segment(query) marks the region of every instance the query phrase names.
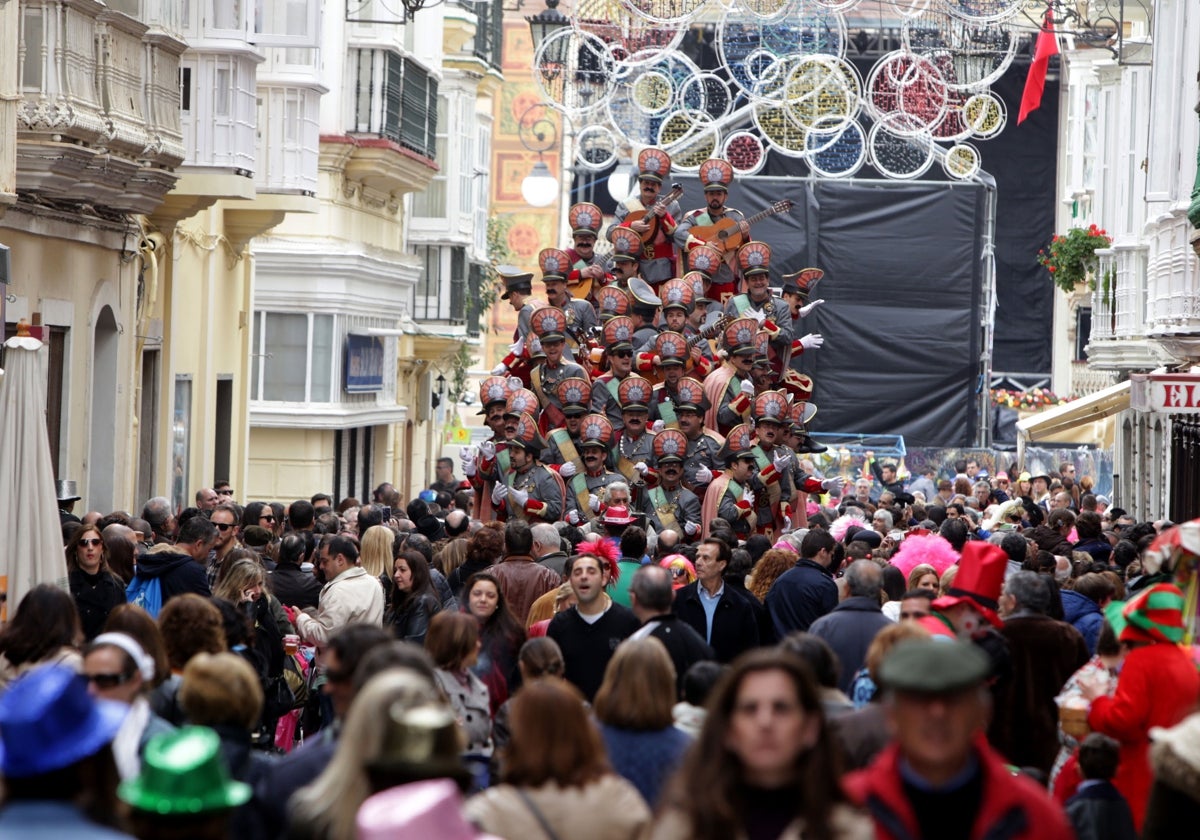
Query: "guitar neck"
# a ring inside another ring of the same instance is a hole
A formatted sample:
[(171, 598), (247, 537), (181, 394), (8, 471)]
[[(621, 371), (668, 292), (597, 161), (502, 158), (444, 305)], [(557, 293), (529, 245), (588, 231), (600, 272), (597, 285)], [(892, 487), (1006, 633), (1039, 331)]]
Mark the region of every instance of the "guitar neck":
[(780, 208), (772, 206), (760, 212), (747, 219), (747, 222), (752, 225), (759, 221), (777, 213), (782, 212)]

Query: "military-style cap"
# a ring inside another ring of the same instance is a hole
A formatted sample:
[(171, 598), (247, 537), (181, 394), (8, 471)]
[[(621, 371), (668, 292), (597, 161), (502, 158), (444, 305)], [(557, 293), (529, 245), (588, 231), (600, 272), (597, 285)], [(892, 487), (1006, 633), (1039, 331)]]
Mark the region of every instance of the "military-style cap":
[(618, 388), (617, 400), (622, 411), (648, 411), (653, 392), (653, 385), (646, 379), (636, 374), (632, 374), (623, 379)]
[(659, 366), (685, 365), (689, 352), (686, 337), (679, 333), (671, 331), (663, 331), (656, 337), (654, 345), (654, 353), (659, 359)]
[(565, 281), (566, 276), (570, 269), (570, 258), (566, 251), (555, 248), (546, 248), (539, 253), (539, 267), (543, 276), (543, 281), (552, 280)]
[(754, 339), (758, 329), (758, 322), (752, 318), (737, 318), (725, 327), (722, 338), (725, 349), (732, 355), (750, 355), (754, 353)]
[(690, 377), (684, 377), (679, 382), (676, 391), (675, 406), (677, 411), (682, 410), (691, 410), (699, 412), (708, 411), (709, 403), (705, 394), (703, 385), (700, 380)]
[(608, 320), (603, 329), (603, 338), (606, 349), (610, 351), (625, 349), (632, 349), (632, 341), (635, 330), (632, 319), (627, 316), (617, 316)]
[(633, 300), (633, 309), (641, 314), (653, 315), (655, 310), (662, 305), (662, 301), (651, 286), (643, 279), (635, 276), (629, 279), (629, 290)]
[(794, 401), (806, 401), (812, 398), (814, 384), (812, 378), (789, 368), (784, 370), (782, 386), (792, 397)]
[(771, 254), (770, 246), (760, 241), (751, 241), (738, 248), (737, 257), (739, 265), (744, 276), (769, 273)]
[(616, 285), (612, 284), (601, 288), (594, 293), (599, 319), (604, 320), (616, 316), (627, 315), (632, 305), (632, 298), (628, 291)]
[(607, 449), (611, 446), (614, 432), (611, 423), (604, 414), (588, 414), (581, 422), (580, 431), (580, 447), (595, 446)]
[(713, 191), (717, 190), (726, 191), (734, 176), (733, 168), (727, 161), (713, 158), (708, 160), (701, 164), (698, 172), (704, 191)]
[(717, 455), (728, 465), (741, 458), (753, 458), (753, 430), (748, 424), (740, 424), (731, 429), (726, 438), (725, 443)]
[(642, 248), (642, 242), (640, 236), (630, 228), (618, 227), (612, 232), (613, 260), (637, 261)]
[(754, 365), (765, 365), (769, 364), (768, 355), (769, 351), (770, 333), (760, 328), (756, 333), (753, 341), (754, 353)]
[(486, 414), (489, 407), (495, 404), (506, 404), (512, 389), (508, 378), (500, 376), (489, 376), (481, 382), (479, 390), (479, 398), (481, 406), (480, 415)]
[(680, 278), (675, 278), (667, 281), (659, 287), (659, 297), (661, 298), (663, 310), (674, 309), (681, 309), (689, 313), (693, 307), (694, 297), (694, 291), (691, 283)]
[(546, 306), (535, 309), (531, 315), (531, 326), (533, 331), (542, 342), (560, 341), (565, 339), (566, 323), (566, 316), (562, 309), (552, 306)]
[(691, 249), (688, 253), (688, 260), (687, 264), (690, 271), (701, 272), (709, 281), (716, 274), (722, 262), (722, 254), (715, 247), (706, 244), (702, 244)]
[(585, 379), (577, 377), (570, 377), (561, 381), (558, 385), (555, 392), (561, 405), (564, 415), (573, 416), (588, 413), (591, 391), (590, 383)]
[(510, 393), (506, 406), (505, 417), (518, 416), (524, 413), (537, 413), (540, 407), (538, 399), (534, 392), (525, 388), (518, 388)]
[(597, 236), (602, 224), (602, 212), (597, 205), (587, 202), (581, 202), (572, 206), (568, 213), (568, 221), (572, 229), (572, 236), (588, 235)]
[(644, 149), (638, 154), (638, 180), (650, 180), (661, 184), (669, 172), (671, 165), (671, 158), (666, 152), (660, 149), (651, 147)]
[(537, 423), (532, 414), (526, 412), (521, 414), (513, 438), (508, 442), (510, 446), (522, 448), (536, 456), (548, 446), (538, 428)]
[(974, 645), (950, 639), (911, 639), (900, 642), (884, 658), (877, 673), (884, 690), (933, 695), (956, 693), (981, 684), (991, 670), (987, 655)]
[(817, 407), (809, 402), (794, 402), (789, 409), (789, 421), (794, 428), (801, 433), (806, 432), (806, 426), (813, 418), (817, 412)]
[(655, 436), (652, 445), (652, 450), (655, 458), (660, 465), (669, 462), (682, 462), (686, 457), (688, 440), (685, 435), (676, 429), (664, 429)]
[(807, 303), (810, 295), (816, 283), (824, 276), (824, 272), (818, 268), (807, 267), (793, 273), (782, 275), (783, 285), (782, 292), (798, 294), (803, 303)]
[(754, 420), (758, 423), (767, 422), (772, 422), (783, 425), (789, 422), (789, 408), (787, 396), (781, 391), (765, 391), (754, 398), (752, 411)]
[(706, 297), (709, 280), (703, 273), (697, 271), (688, 271), (681, 279), (682, 282), (689, 284), (692, 292), (693, 305), (707, 304), (710, 299)]
[(505, 287), (505, 292), (501, 295), (501, 299), (508, 300), (513, 292), (532, 294), (533, 273), (520, 270), (517, 266), (508, 265), (500, 265), (496, 270)]

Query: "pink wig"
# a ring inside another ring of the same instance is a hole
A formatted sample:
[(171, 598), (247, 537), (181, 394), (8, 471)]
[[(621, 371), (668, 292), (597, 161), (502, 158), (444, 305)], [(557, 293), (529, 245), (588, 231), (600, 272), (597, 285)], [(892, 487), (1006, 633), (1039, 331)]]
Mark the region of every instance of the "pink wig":
[(679, 554), (673, 554), (668, 556), (661, 561), (660, 565), (672, 572), (676, 569), (680, 568), (684, 570), (684, 574), (682, 578), (673, 578), (673, 588), (678, 589), (695, 581), (697, 577), (693, 563), (683, 555)]
[(929, 564), (935, 569), (940, 577), (945, 571), (958, 562), (959, 557), (947, 540), (939, 535), (932, 534), (928, 535), (914, 535), (906, 537), (897, 552), (892, 556), (890, 563), (901, 570), (906, 580), (912, 569), (921, 564)]
[[(843, 541), (846, 534), (852, 526), (858, 529), (869, 526), (866, 520), (860, 515), (856, 515), (847, 513), (836, 518), (830, 525), (830, 534), (839, 542)], [(851, 508), (851, 510), (858, 512), (860, 508)]]

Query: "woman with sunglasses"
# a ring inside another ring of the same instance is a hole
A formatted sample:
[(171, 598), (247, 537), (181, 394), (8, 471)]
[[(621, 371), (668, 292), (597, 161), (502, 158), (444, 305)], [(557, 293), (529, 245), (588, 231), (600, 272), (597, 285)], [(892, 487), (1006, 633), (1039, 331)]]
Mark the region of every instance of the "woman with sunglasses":
[(126, 583), (113, 573), (108, 562), (108, 551), (99, 529), (93, 526), (86, 526), (78, 529), (65, 548), (69, 589), (78, 611), (85, 640), (90, 641), (101, 633), (109, 613), (117, 606), (126, 603)]
[(278, 519), (270, 503), (256, 501), (248, 504), (244, 509), (241, 523), (243, 531), (247, 528), (255, 526), (263, 527), (275, 535)]
[(149, 739), (161, 733), (174, 731), (175, 727), (152, 711), (147, 698), (156, 674), (155, 661), (131, 635), (118, 632), (107, 632), (99, 635), (84, 651), (83, 674), (87, 679), (89, 693), (96, 698), (120, 702), (130, 708), (113, 741), (112, 748), (121, 780), (135, 778), (140, 771), (142, 753)]

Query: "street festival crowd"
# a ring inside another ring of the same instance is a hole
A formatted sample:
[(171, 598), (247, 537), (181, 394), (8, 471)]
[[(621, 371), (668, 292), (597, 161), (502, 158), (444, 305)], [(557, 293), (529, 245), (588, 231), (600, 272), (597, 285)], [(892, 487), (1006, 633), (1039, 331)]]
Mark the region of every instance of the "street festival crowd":
[(705, 206), (682, 214), (675, 193), (659, 201), (670, 158), (653, 148), (639, 156), (639, 193), (617, 208), (611, 259), (593, 255), (602, 214), (590, 203), (570, 208), (573, 247), (539, 254), (547, 302), (532, 300), (532, 273), (503, 268), (504, 297), (520, 315), (510, 355), (479, 387), (489, 439), (437, 464), (437, 481), (410, 501), (385, 482), (369, 498), (239, 502), (227, 482), (200, 489), (186, 510), (154, 497), (138, 512), (72, 512), (78, 496), (60, 481), (66, 584), (38, 586), (13, 605), (0, 635), (0, 837), (583, 838), (1153, 838), (1194, 836), (1200, 815), (1200, 674), (1187, 629), (1196, 612), (1159, 548), (1173, 522), (1139, 522), (1108, 502), (1069, 461), (1052, 477), (963, 460), (915, 475), (869, 451), (857, 475), (821, 475), (814, 465), (812, 382), (794, 364), (823, 340), (801, 328), (822, 271), (806, 268), (771, 289), (770, 248), (724, 200), (734, 172), (722, 159), (701, 166)]

